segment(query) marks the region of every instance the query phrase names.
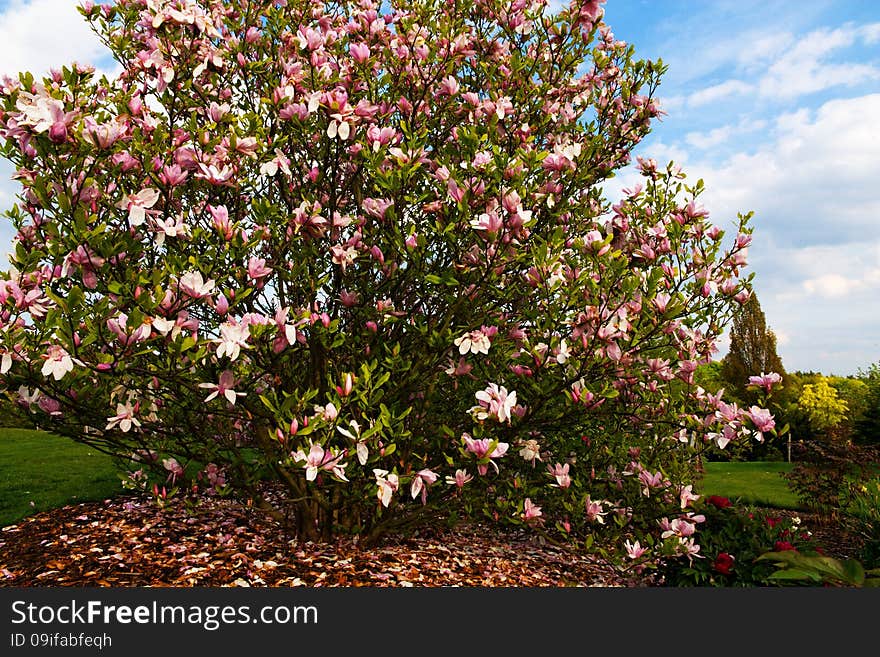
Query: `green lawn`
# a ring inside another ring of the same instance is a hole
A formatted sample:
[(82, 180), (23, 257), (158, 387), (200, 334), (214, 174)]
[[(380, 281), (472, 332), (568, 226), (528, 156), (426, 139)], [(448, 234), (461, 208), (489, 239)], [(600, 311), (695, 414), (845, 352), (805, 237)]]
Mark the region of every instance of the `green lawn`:
[[(123, 492), (118, 471), (109, 457), (93, 449), (58, 436), (35, 430), (0, 428), (0, 526), (11, 524), (30, 514), (76, 502), (104, 499)], [(706, 462), (703, 480), (696, 487), (701, 495), (719, 495), (751, 504), (781, 508), (800, 509), (797, 499), (779, 473), (789, 470), (793, 465), (783, 462)]]
[(780, 474), (789, 471), (794, 465), (786, 462), (704, 462), (705, 473), (697, 491), (704, 495), (718, 495), (735, 500), (739, 498), (745, 503), (776, 508), (801, 509), (796, 496), (787, 486), (786, 480)]
[(35, 430), (0, 428), (0, 526), (12, 524), (30, 514), (72, 503), (105, 499), (123, 491), (120, 475), (109, 457), (93, 449), (62, 437)]

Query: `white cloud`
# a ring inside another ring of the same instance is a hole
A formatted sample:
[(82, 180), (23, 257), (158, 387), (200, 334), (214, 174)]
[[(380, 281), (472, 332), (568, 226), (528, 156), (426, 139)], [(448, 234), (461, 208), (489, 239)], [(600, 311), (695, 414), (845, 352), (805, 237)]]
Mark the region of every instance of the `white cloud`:
[(849, 296), (854, 291), (863, 286), (863, 281), (856, 278), (850, 278), (837, 274), (826, 274), (818, 277), (805, 280), (802, 285), (804, 290), (811, 295), (817, 295), (828, 298), (837, 298)]
[(873, 44), (880, 41), (880, 22), (864, 25), (860, 29), (861, 34), (866, 44)]
[[(880, 296), (880, 236), (872, 235), (863, 242), (833, 245), (822, 244), (805, 248), (781, 246), (769, 238), (763, 246), (758, 242), (755, 247), (765, 251), (757, 270), (756, 287), (769, 323), (777, 334), (780, 354), (788, 370), (810, 370), (842, 374), (853, 373), (875, 361), (880, 353), (880, 335), (876, 330), (880, 317), (880, 305), (875, 302)], [(782, 333), (789, 337), (787, 343), (781, 339)]]
[(726, 69), (737, 76), (687, 94), (687, 108), (696, 108), (741, 96), (752, 95), (775, 100), (786, 100), (836, 87), (852, 87), (880, 79), (880, 68), (872, 64), (850, 58), (846, 61), (830, 61), (848, 48), (873, 44), (880, 41), (880, 22), (859, 26), (848, 24), (836, 29), (824, 28), (812, 31), (798, 38), (789, 33), (742, 33), (735, 41), (726, 41), (715, 47), (713, 62), (716, 70)]
[(753, 69), (757, 67), (764, 66), (767, 61), (772, 61), (787, 49), (795, 40), (794, 36), (788, 32), (758, 33), (744, 34), (741, 40), (742, 44), (739, 49), (736, 56), (739, 64), (747, 69)]
[(753, 86), (740, 80), (732, 79), (700, 90), (692, 94), (688, 98), (688, 105), (691, 107), (699, 107), (731, 96), (748, 94), (754, 90)]
[(29, 71), (39, 76), (48, 73), (51, 68), (58, 68), (75, 62), (98, 66), (105, 49), (76, 8), (79, 4), (74, 0), (10, 0), (0, 14), (0, 74), (15, 77), (22, 71)]
[(811, 32), (799, 40), (772, 63), (760, 80), (758, 86), (760, 93), (764, 96), (779, 98), (791, 98), (837, 86), (854, 86), (867, 81), (880, 79), (880, 69), (874, 66), (855, 62), (831, 63), (825, 61), (832, 53), (873, 37), (870, 30), (847, 26), (833, 30), (822, 29)]
[(773, 329), (772, 327), (769, 327), (773, 332), (777, 340), (777, 346), (783, 347), (791, 343), (791, 337), (786, 331), (777, 329)]
[(658, 100), (662, 111), (668, 114), (676, 113), (680, 109), (684, 107), (686, 101), (686, 97), (682, 95), (673, 95), (671, 96), (661, 96)]
[[(50, 69), (78, 63), (96, 66), (99, 72), (114, 65), (105, 59), (106, 49), (93, 32), (84, 18), (77, 10), (79, 0), (11, 0), (0, 5), (0, 76), (5, 75), (15, 78), (19, 72), (29, 71), (38, 77), (48, 74)], [(17, 186), (10, 181), (11, 168), (5, 160), (0, 167), (0, 211), (5, 211), (11, 207)], [(13, 231), (7, 219), (0, 218), (0, 269), (6, 269)]]
[[(755, 241), (750, 250), (750, 271), (756, 272), (755, 287), (772, 329), (777, 332), (781, 355), (788, 370), (815, 370), (830, 373), (853, 373), (877, 360), (880, 349), (880, 302), (880, 197), (877, 193), (880, 170), (880, 136), (869, 117), (880, 116), (880, 93), (827, 102), (814, 110), (805, 108), (789, 112), (765, 123), (760, 142), (752, 148), (717, 160), (717, 149), (697, 150), (701, 140), (728, 136), (728, 145), (735, 142), (736, 129), (749, 127), (743, 122), (691, 134), (679, 141), (666, 140), (640, 150), (642, 156), (664, 161), (667, 156), (679, 163), (690, 179), (703, 178), (707, 189), (701, 199), (715, 223), (727, 230), (739, 212), (754, 210)], [(631, 185), (636, 174), (623, 173), (616, 181), (618, 187)]]
[(707, 132), (691, 132), (687, 134), (685, 138), (688, 144), (700, 150), (704, 150), (716, 146), (725, 142), (729, 139), (733, 131), (733, 127), (729, 125), (713, 129)]
[[(715, 217), (735, 217), (738, 211), (754, 210), (761, 232), (772, 232), (782, 244), (788, 243), (802, 247), (820, 243), (834, 244), (858, 241), (877, 234), (877, 219), (880, 215), (880, 196), (876, 194), (880, 157), (880, 140), (875, 127), (868, 117), (880, 116), (880, 93), (855, 98), (829, 101), (813, 113), (803, 110), (779, 117), (775, 128), (754, 151), (735, 154), (723, 162), (677, 159), (690, 173), (704, 178), (707, 188), (703, 203), (712, 210)], [(674, 144), (663, 149), (672, 152), (676, 150)]]
[(685, 135), (685, 139), (688, 144), (699, 150), (704, 150), (718, 146), (727, 142), (734, 136), (738, 136), (760, 130), (766, 126), (766, 122), (762, 120), (753, 120), (743, 119), (737, 124), (723, 126), (704, 132), (690, 132)]

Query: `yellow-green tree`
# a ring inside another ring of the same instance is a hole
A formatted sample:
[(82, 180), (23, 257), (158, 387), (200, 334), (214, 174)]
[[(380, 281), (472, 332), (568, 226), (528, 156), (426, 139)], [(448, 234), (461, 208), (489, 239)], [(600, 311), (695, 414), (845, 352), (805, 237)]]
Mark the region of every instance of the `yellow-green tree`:
[(860, 372), (860, 380), (866, 385), (867, 391), (865, 398), (865, 407), (859, 418), (855, 422), (854, 438), (857, 442), (868, 443), (880, 443), (880, 362), (871, 365), (867, 371)]
[(798, 400), (798, 406), (808, 417), (811, 428), (815, 431), (830, 434), (844, 423), (848, 416), (849, 407), (846, 401), (840, 397), (837, 390), (831, 384), (827, 378), (823, 377), (814, 383), (804, 385)]

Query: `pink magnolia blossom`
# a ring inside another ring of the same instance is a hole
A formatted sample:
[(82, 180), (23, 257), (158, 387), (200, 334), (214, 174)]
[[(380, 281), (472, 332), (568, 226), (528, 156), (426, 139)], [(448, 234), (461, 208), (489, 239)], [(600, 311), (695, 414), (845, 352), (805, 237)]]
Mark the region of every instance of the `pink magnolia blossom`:
[(325, 405), (327, 406), (316, 405), (314, 408), (316, 416), (328, 422), (333, 422), (338, 416), (338, 410), (334, 404), (331, 402)]
[(766, 374), (762, 372), (759, 376), (753, 376), (749, 377), (749, 384), (752, 385), (762, 387), (769, 393), (774, 385), (782, 381), (782, 376), (774, 371)]
[(587, 495), (585, 502), (587, 520), (591, 522), (598, 522), (600, 525), (605, 523), (604, 517), (607, 513), (603, 507), (604, 501), (593, 501), (589, 495)]
[(388, 127), (379, 128), (378, 126), (372, 125), (367, 130), (367, 139), (370, 144), (373, 151), (378, 152), (382, 147), (394, 142), (396, 138), (397, 134), (394, 128)]
[(174, 457), (163, 459), (162, 464), (163, 468), (169, 472), (169, 476), (168, 478), (173, 485), (177, 478), (184, 475), (184, 469)]
[(46, 353), (43, 357), (45, 361), (41, 370), (42, 374), (47, 377), (52, 376), (56, 381), (60, 381), (67, 373), (73, 370), (74, 366), (74, 360), (64, 348), (58, 345), (50, 345)]
[(37, 403), (41, 396), (41, 394), (37, 388), (32, 394), (27, 386), (20, 386), (18, 390), (18, 403), (28, 409), (32, 404)]
[(247, 272), (250, 278), (255, 281), (270, 275), (272, 273), (272, 269), (266, 265), (265, 259), (256, 257), (251, 257), (248, 262)]
[(239, 323), (233, 321), (222, 323), (220, 330), (220, 337), (213, 342), (218, 344), (216, 354), (218, 358), (226, 356), (232, 361), (237, 359), (242, 348), (249, 348), (247, 341), (250, 336), (249, 326), (245, 322)]
[(448, 76), (439, 82), (438, 91), (439, 95), (456, 96), (459, 92), (460, 86), (457, 80), (452, 76)]
[(215, 287), (215, 282), (212, 278), (205, 282), (201, 273), (197, 271), (190, 271), (185, 273), (180, 277), (179, 282), (180, 289), (189, 296), (197, 299), (209, 296), (213, 291)]
[(279, 170), (288, 176), (292, 175), (290, 167), (290, 160), (281, 150), (276, 148), (275, 151), (275, 157), (260, 166), (260, 174), (269, 177), (273, 177), (277, 174)]
[(476, 392), (475, 396), (480, 405), (474, 409), (478, 419), (485, 419), (490, 418), (495, 419), (499, 422), (510, 422), (512, 409), (517, 405), (517, 395), (516, 391), (509, 391), (503, 386), (499, 386), (494, 383), (490, 383), (486, 389)]
[(145, 222), (147, 209), (152, 208), (159, 199), (159, 191), (153, 188), (145, 188), (135, 194), (131, 194), (124, 198), (115, 205), (117, 207), (128, 211), (129, 223), (133, 226), (140, 226)]
[(523, 442), (519, 454), (524, 460), (530, 462), (534, 466), (536, 460), (541, 460), (540, 451), (540, 446), (537, 440), (533, 439), (528, 439)]
[(368, 215), (378, 219), (384, 220), (389, 209), (393, 207), (394, 203), (391, 199), (386, 198), (366, 197), (362, 203), (362, 210)]
[(352, 431), (340, 426), (336, 427), (337, 431), (351, 440), (355, 443), (356, 453), (358, 460), (361, 465), (366, 465), (369, 457), (369, 451), (365, 441), (361, 437), (361, 426), (356, 420), (352, 420), (348, 423)]
[(11, 354), (8, 350), (3, 350), (0, 354), (0, 374), (5, 374), (9, 372), (12, 366), (13, 359)]
[(559, 346), (555, 351), (555, 357), (556, 361), (559, 365), (563, 365), (567, 362), (571, 355), (569, 351), (568, 346), (566, 340), (562, 339)]
[(227, 184), (234, 174), (234, 170), (227, 165), (220, 166), (219, 169), (216, 164), (207, 165), (203, 163), (198, 163), (198, 170), (195, 175), (196, 178), (203, 179), (215, 185), (223, 185)]
[(689, 505), (691, 501), (695, 501), (699, 499), (700, 495), (692, 493), (692, 485), (687, 485), (682, 488), (680, 494), (680, 503), (681, 509), (685, 509)]
[(306, 481), (315, 481), (320, 470), (330, 471), (341, 480), (348, 481), (344, 473), (347, 464), (341, 464), (340, 461), (344, 457), (344, 453), (335, 453), (331, 448), (325, 449), (319, 444), (313, 442), (307, 455), (301, 449), (294, 454), (294, 460), (298, 462), (303, 461), (303, 467), (306, 471)]
[(761, 408), (757, 406), (751, 406), (746, 413), (747, 417), (752, 421), (758, 433), (758, 441), (763, 439), (763, 432), (771, 431), (775, 426), (775, 421), (774, 417), (769, 410)]
[(225, 205), (213, 206), (208, 205), (208, 209), (212, 217), (212, 225), (215, 230), (224, 237), (227, 241), (231, 240), (235, 233), (227, 209)]
[(349, 137), (351, 133), (351, 127), (348, 121), (339, 113), (331, 114), (332, 119), (328, 125), (326, 132), (327, 136), (332, 139), (337, 138), (342, 141), (346, 141)]
[(733, 422), (740, 416), (741, 411), (736, 403), (726, 404), (728, 403), (718, 400), (717, 404), (716, 417), (724, 420), (728, 422)]
[(222, 469), (218, 467), (215, 463), (209, 463), (205, 468), (204, 475), (208, 482), (211, 490), (215, 493), (226, 484), (226, 476)]
[(413, 478), (411, 486), (411, 495), (413, 499), (421, 495), (422, 505), (426, 504), (427, 491), (427, 487), (436, 482), (439, 476), (429, 469), (422, 469)]
[(695, 543), (695, 538), (690, 538), (680, 537), (677, 549), (679, 553), (687, 557), (692, 563), (693, 557), (704, 558), (703, 555), (700, 555), (701, 546)]
[(665, 518), (660, 521), (661, 530), (662, 528), (661, 538), (667, 538), (673, 536), (684, 538), (691, 536), (696, 532), (696, 525), (688, 520), (680, 518), (674, 519), (670, 522)]
[(496, 235), (503, 227), (503, 222), (496, 212), (481, 213), (477, 218), (471, 220), (470, 225), (474, 230), (483, 231), (490, 235)]
[(350, 308), (356, 306), (359, 302), (359, 297), (357, 293), (346, 290), (341, 290), (339, 297), (340, 301), (345, 307)]
[(57, 417), (62, 415), (61, 405), (59, 401), (53, 398), (44, 395), (39, 398), (37, 402), (38, 407), (50, 416)]
[(290, 309), (287, 307), (281, 307), (276, 312), (274, 316), (274, 321), (278, 331), (278, 335), (275, 348), (276, 353), (281, 351), (286, 346), (292, 346), (296, 343), (298, 335), (295, 324), (288, 322), (288, 317)]
[(113, 145), (126, 131), (125, 125), (120, 121), (113, 121), (103, 124), (99, 124), (91, 117), (86, 117), (83, 123), (82, 137), (87, 142), (102, 149), (106, 149)]
[(182, 184), (188, 177), (189, 173), (181, 168), (178, 164), (174, 164), (165, 166), (159, 176), (160, 181), (165, 185), (172, 187)]
[(219, 294), (214, 304), (214, 308), (218, 315), (222, 316), (221, 317), (226, 315), (229, 309), (229, 303), (224, 294)]
[(188, 227), (184, 222), (181, 213), (164, 219), (155, 219), (154, 222), (156, 233), (155, 243), (160, 246), (163, 244), (166, 237), (179, 238), (188, 236)]
[(371, 53), (368, 44), (362, 43), (352, 43), (349, 47), (350, 53), (353, 59), (358, 63), (363, 63), (369, 59)]
[(231, 370), (224, 370), (221, 374), (217, 384), (207, 382), (198, 384), (198, 387), (211, 390), (210, 394), (204, 399), (205, 403), (220, 395), (226, 398), (229, 403), (234, 405), (238, 397), (247, 395), (242, 392), (237, 392), (232, 388), (235, 384), (235, 379)]
[(109, 430), (118, 426), (123, 432), (128, 432), (133, 427), (141, 427), (141, 422), (135, 417), (136, 409), (129, 402), (117, 404), (116, 415), (106, 418), (109, 420), (104, 430)]
[(373, 472), (376, 480), (377, 488), (377, 496), (379, 500), (384, 507), (388, 507), (393, 493), (399, 489), (399, 482), (398, 475), (394, 474), (382, 469), (374, 469)]
[(454, 476), (448, 476), (444, 479), (448, 485), (455, 485), (459, 488), (462, 488), (467, 483), (473, 479), (473, 476), (469, 474), (466, 470), (461, 469), (457, 469)]
[(464, 334), (454, 340), (454, 345), (459, 348), (459, 353), (463, 355), (470, 353), (478, 354), (479, 353), (488, 354), (491, 344), (489, 336), (481, 330), (475, 330)]
[(707, 438), (716, 442), (716, 443), (720, 449), (724, 449), (730, 442), (736, 438), (738, 432), (735, 426), (731, 424), (728, 424), (723, 427), (721, 432), (711, 432), (707, 434)]
[(569, 463), (562, 464), (557, 463), (553, 466), (548, 466), (547, 468), (550, 473), (555, 479), (556, 483), (551, 485), (555, 487), (563, 488), (564, 489), (570, 487), (571, 483), (571, 478), (569, 474)]
[(631, 543), (628, 539), (624, 543), (624, 547), (626, 551), (628, 557), (633, 560), (639, 559), (646, 552), (647, 548), (641, 546), (638, 540)]
[(336, 265), (340, 266), (343, 272), (354, 262), (357, 257), (357, 250), (351, 246), (345, 246), (335, 245), (330, 248), (331, 259)]
[(59, 123), (66, 128), (70, 119), (64, 111), (65, 107), (63, 101), (50, 96), (47, 89), (39, 83), (36, 94), (21, 92), (16, 103), (16, 108), (22, 113), (18, 124), (31, 126), (35, 133), (43, 133), (50, 130)]
[(657, 472), (652, 475), (648, 470), (641, 470), (638, 475), (639, 478), (643, 485), (642, 492), (643, 496), (650, 496), (651, 489), (663, 487), (668, 484), (661, 472)]
[(344, 375), (342, 385), (337, 385), (336, 388), (337, 393), (342, 397), (346, 397), (350, 395), (353, 390), (355, 381), (355, 377), (349, 372)]
[(145, 323), (136, 329), (130, 332), (127, 326), (127, 315), (121, 312), (120, 315), (107, 321), (107, 326), (110, 331), (116, 335), (119, 342), (126, 346), (132, 345), (147, 339), (151, 333), (151, 324)]
[(491, 459), (503, 457), (506, 453), (509, 447), (509, 443), (495, 442), (488, 439), (473, 439), (469, 434), (465, 433), (462, 436), (465, 444), (466, 450), (474, 454), (479, 460), (488, 459), (488, 464), (484, 463), (478, 464), (478, 471), (481, 476), (487, 473), (489, 463), (498, 472), (497, 464)]
[(524, 500), (524, 510), (521, 515), (522, 518), (528, 522), (539, 519), (543, 514), (540, 506), (534, 505), (529, 497)]

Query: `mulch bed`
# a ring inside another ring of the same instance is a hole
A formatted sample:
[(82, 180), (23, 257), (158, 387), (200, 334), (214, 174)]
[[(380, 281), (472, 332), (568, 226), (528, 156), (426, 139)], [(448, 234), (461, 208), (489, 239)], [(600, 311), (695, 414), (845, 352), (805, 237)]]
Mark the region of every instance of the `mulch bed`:
[(854, 558), (858, 559), (862, 544), (862, 539), (854, 534), (838, 521), (825, 515), (800, 511), (772, 509), (763, 509), (771, 516), (784, 516), (791, 517), (796, 516), (800, 518), (803, 526), (810, 533), (812, 541), (819, 547), (825, 555), (843, 560)]
[(459, 525), (453, 529), (437, 526), (405, 538), (391, 537), (375, 548), (361, 549), (349, 538), (331, 544), (294, 541), (282, 533), (277, 525), (246, 506), (230, 500), (208, 500), (188, 511), (182, 504), (161, 509), (148, 500), (132, 497), (69, 506), (31, 516), (0, 531), (0, 586), (153, 587), (237, 586), (266, 587), (395, 587), (408, 586), (431, 587), (641, 587), (658, 585), (648, 576), (622, 573), (593, 555), (573, 554), (527, 533), (500, 532), (497, 528), (477, 523)]
[[(330, 544), (291, 540), (274, 522), (235, 500), (209, 498), (190, 508), (178, 502), (160, 510), (151, 500), (133, 496), (67, 506), (30, 516), (0, 531), (0, 586), (25, 587), (191, 587), (216, 586), (287, 587), (409, 587), (654, 587), (664, 585), (653, 572), (623, 572), (592, 554), (575, 553), (548, 543), (533, 533), (504, 531), (490, 524), (464, 523), (451, 528), (439, 524), (405, 537), (390, 537), (378, 546), (362, 550), (353, 539), (345, 538)], [(827, 555), (844, 559), (858, 555), (858, 542), (835, 523), (814, 514), (796, 513)], [(773, 515), (796, 515), (790, 511), (773, 511)]]

